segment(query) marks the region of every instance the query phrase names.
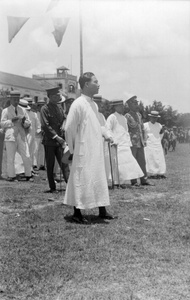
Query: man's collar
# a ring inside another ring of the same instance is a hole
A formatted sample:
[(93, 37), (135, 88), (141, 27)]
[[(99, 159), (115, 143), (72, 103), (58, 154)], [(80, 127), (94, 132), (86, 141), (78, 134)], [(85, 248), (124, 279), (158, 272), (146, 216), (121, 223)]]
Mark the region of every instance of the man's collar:
[(82, 93), (81, 92), (81, 96), (85, 97), (87, 100), (92, 100), (92, 98)]
[(48, 105), (57, 106), (57, 103), (55, 103), (50, 101), (49, 100)]
[(122, 113), (118, 113), (116, 110), (115, 113), (119, 115), (124, 115)]
[[(15, 110), (15, 105), (14, 107), (11, 103), (10, 106), (11, 107)], [(16, 107), (18, 110), (18, 105)]]

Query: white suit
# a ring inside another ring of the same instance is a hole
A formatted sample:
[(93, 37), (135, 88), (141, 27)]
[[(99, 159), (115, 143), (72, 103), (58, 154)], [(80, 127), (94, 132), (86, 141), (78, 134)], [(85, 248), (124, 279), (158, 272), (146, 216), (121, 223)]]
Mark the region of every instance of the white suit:
[[(7, 171), (8, 177), (15, 177), (15, 170), (14, 163), (16, 150), (21, 156), (24, 164), (25, 172), (25, 176), (30, 177), (31, 175), (31, 164), (28, 144), (26, 139), (27, 129), (31, 124), (31, 123), (26, 112), (22, 107), (18, 106), (17, 107), (17, 115), (15, 114), (15, 107), (11, 105), (7, 108), (3, 109), (1, 119), (1, 124), (2, 126), (5, 130), (5, 142), (7, 154)], [(25, 117), (25, 122), (24, 120), (23, 125), (20, 120), (17, 121), (13, 123), (11, 119), (17, 116), (21, 116)]]

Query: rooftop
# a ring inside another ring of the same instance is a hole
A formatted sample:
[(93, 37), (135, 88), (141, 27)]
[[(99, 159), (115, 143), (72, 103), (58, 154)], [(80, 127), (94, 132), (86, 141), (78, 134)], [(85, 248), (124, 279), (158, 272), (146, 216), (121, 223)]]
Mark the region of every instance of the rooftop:
[(18, 88), (22, 88), (44, 92), (46, 88), (53, 86), (48, 83), (42, 85), (36, 80), (32, 78), (22, 76), (8, 73), (0, 71), (0, 83), (3, 84), (13, 86)]

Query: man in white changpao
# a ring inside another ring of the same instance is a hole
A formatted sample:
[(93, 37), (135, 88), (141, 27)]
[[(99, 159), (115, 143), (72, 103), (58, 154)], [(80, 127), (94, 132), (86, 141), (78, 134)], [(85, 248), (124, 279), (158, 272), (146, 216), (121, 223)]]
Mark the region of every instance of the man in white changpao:
[(145, 155), (147, 172), (149, 176), (157, 176), (162, 178), (166, 178), (165, 174), (166, 170), (166, 166), (163, 148), (161, 142), (163, 135), (164, 132), (161, 124), (157, 122), (158, 118), (160, 117), (158, 112), (156, 111), (151, 111), (150, 115), (149, 113), (150, 121), (145, 123), (144, 124), (145, 136), (146, 140)]
[[(114, 181), (116, 184), (120, 183), (122, 188), (126, 188), (126, 184), (130, 182), (130, 180), (142, 177), (144, 174), (141, 169), (138, 163), (134, 157), (131, 151), (131, 147), (132, 145), (128, 129), (127, 121), (123, 114), (124, 112), (124, 105), (123, 100), (113, 100), (111, 103), (114, 107), (115, 112), (110, 115), (107, 119), (106, 126), (108, 133), (113, 139), (115, 145), (117, 145), (117, 154), (114, 147), (112, 147), (112, 157), (118, 156), (118, 173), (116, 167), (116, 162), (114, 165), (114, 158), (113, 161), (113, 167)], [(111, 174), (110, 177), (111, 179)]]
[(97, 106), (93, 100), (93, 95), (98, 93), (99, 87), (98, 81), (94, 74), (90, 72), (86, 72), (79, 77), (79, 82), (82, 92), (81, 96), (74, 101), (68, 114), (65, 129), (66, 140), (68, 144), (69, 150), (73, 157), (71, 169), (64, 200), (64, 204), (74, 206), (74, 214), (72, 218), (75, 222), (88, 224), (88, 220), (81, 214), (81, 209), (91, 209), (99, 206), (99, 217), (105, 219), (113, 219), (113, 216), (108, 213), (105, 207), (111, 204), (110, 203), (105, 168), (102, 136), (102, 132), (98, 117), (98, 111)]

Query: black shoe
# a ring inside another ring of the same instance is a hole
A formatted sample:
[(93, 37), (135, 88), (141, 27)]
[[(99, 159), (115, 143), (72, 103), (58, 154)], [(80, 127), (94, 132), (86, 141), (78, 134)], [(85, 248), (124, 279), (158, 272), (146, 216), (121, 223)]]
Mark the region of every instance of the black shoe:
[(146, 186), (154, 186), (156, 185), (147, 181), (143, 182), (141, 182), (141, 185)]
[(152, 175), (148, 176), (148, 179), (158, 179), (158, 176), (156, 175)]
[(33, 176), (26, 176), (25, 179), (26, 177), (26, 181), (33, 182), (34, 182)]
[(89, 224), (88, 220), (81, 215), (82, 216), (77, 216), (73, 215), (72, 218), (73, 221), (77, 223), (84, 224)]
[(166, 176), (163, 174), (164, 175), (160, 175), (161, 180), (162, 179), (166, 179), (168, 177)]
[(126, 189), (127, 187), (127, 185), (126, 184), (122, 184), (119, 186), (123, 189)]
[(44, 170), (45, 171), (46, 170), (44, 166), (40, 166), (38, 170)]
[(106, 212), (106, 214), (99, 214), (99, 218), (104, 219), (111, 220), (117, 218), (115, 217), (110, 214)]
[(6, 180), (10, 182), (18, 182), (17, 178), (15, 177), (8, 177)]

